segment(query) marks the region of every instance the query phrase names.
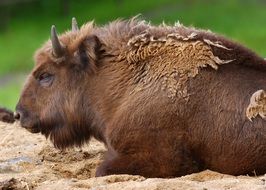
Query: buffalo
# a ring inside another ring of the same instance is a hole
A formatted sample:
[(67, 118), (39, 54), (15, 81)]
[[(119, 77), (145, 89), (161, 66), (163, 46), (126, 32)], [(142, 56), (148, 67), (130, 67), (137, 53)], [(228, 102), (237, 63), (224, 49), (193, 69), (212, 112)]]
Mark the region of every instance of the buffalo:
[(58, 36), (54, 25), (51, 29), (51, 39), (42, 46), (35, 54), (35, 65), (26, 82), (16, 108), (15, 118), (20, 121), (21, 126), (33, 133), (41, 133), (51, 140), (57, 148), (62, 149), (73, 146), (81, 146), (89, 141), (92, 137), (104, 143), (107, 149), (103, 162), (97, 169), (96, 176), (103, 176), (113, 174), (134, 174), (149, 177), (171, 177), (180, 176), (208, 169), (232, 175), (249, 174), (262, 174), (266, 172), (266, 124), (264, 111), (266, 76), (266, 61), (255, 53), (239, 44), (209, 31), (184, 26), (178, 23), (172, 26), (164, 24), (154, 26), (145, 21), (138, 18), (133, 18), (128, 20), (117, 20), (103, 26), (97, 26), (92, 22), (85, 23), (79, 30), (76, 20), (72, 20), (72, 30)]

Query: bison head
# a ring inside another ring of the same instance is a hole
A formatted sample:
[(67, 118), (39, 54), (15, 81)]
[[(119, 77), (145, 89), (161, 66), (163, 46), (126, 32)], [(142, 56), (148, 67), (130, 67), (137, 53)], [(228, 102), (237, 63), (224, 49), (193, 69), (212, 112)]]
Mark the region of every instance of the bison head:
[(90, 89), (93, 85), (93, 81), (97, 71), (98, 57), (101, 45), (99, 40), (93, 33), (93, 23), (86, 24), (79, 31), (74, 18), (72, 24), (72, 30), (58, 37), (54, 26), (52, 26), (51, 33), (51, 39), (40, 49), (36, 52), (35, 59), (35, 66), (28, 78), (26, 82), (17, 105), (15, 117), (20, 120), (21, 126), (34, 133), (41, 133), (50, 138), (56, 147), (61, 148), (74, 145), (80, 146), (89, 139), (93, 132), (94, 122), (93, 108), (91, 106)]

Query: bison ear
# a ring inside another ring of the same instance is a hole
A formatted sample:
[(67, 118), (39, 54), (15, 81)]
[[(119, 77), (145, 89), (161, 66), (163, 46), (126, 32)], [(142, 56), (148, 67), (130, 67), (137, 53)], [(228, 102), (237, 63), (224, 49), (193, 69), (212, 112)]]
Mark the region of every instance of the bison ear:
[(86, 38), (81, 43), (78, 48), (77, 54), (78, 58), (78, 63), (81, 64), (82, 68), (88, 68), (93, 71), (97, 68), (97, 64), (99, 57), (100, 52), (101, 44), (97, 36), (93, 35)]

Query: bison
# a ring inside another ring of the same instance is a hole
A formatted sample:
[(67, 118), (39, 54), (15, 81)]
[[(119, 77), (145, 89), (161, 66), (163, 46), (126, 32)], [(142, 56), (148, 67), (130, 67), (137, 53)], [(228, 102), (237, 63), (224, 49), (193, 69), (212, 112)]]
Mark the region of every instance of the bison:
[(35, 65), (26, 82), (17, 105), (15, 117), (20, 120), (22, 127), (34, 133), (41, 133), (51, 140), (57, 148), (63, 149), (73, 146), (81, 146), (93, 137), (105, 144), (107, 151), (103, 161), (96, 171), (96, 176), (103, 176), (113, 174), (135, 174), (147, 177), (169, 177), (180, 176), (209, 169), (228, 174), (236, 175), (245, 174), (262, 174), (266, 172), (266, 121), (264, 120), (263, 107), (264, 93), (266, 82), (266, 61), (250, 50), (237, 43), (211, 32), (184, 26), (178, 23), (172, 26), (164, 24), (154, 26), (138, 18), (133, 18), (128, 20), (117, 20), (103, 26), (97, 26), (92, 22), (86, 23), (79, 29), (74, 18), (72, 30), (58, 36), (54, 25), (51, 29), (51, 39), (38, 50), (35, 55)]

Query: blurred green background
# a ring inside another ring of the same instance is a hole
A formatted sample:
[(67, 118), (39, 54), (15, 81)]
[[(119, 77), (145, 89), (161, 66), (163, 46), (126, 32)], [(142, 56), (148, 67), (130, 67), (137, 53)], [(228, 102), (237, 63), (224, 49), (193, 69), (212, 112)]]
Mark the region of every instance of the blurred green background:
[(219, 0), (0, 0), (0, 101), (0, 105), (9, 108), (13, 110), (18, 99), (20, 91), (26, 75), (30, 71), (33, 66), (32, 56), (35, 50), (43, 44), (49, 37), (50, 28), (52, 24), (56, 25), (59, 32), (62, 32), (70, 28), (71, 18), (75, 15), (80, 25), (90, 20), (95, 20), (98, 25), (103, 24), (119, 17), (126, 18), (141, 14), (144, 19), (149, 20), (155, 24), (159, 23), (163, 21), (170, 24), (179, 21), (185, 25), (208, 29), (224, 35), (241, 43), (252, 49), (262, 56), (266, 56), (266, 0), (233, 0), (229, 1)]

